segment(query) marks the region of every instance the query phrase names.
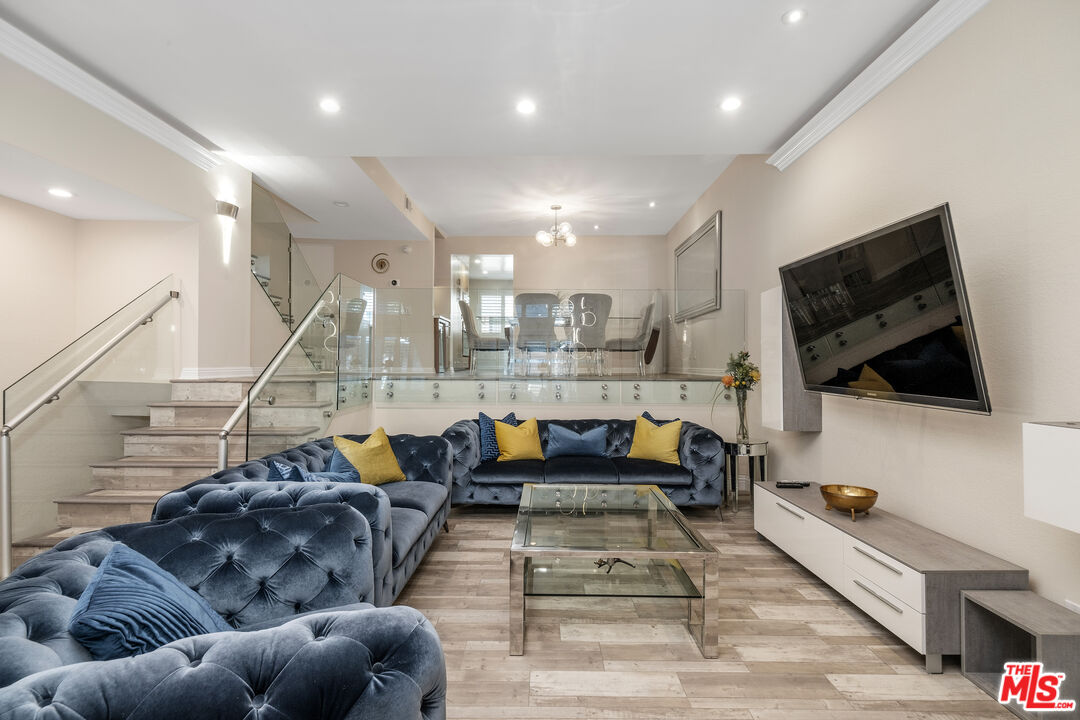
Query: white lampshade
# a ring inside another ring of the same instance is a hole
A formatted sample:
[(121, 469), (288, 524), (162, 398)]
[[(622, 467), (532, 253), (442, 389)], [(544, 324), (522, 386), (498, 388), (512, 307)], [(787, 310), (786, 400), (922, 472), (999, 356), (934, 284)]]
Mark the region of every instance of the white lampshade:
[(564, 222), (559, 223), (557, 230), (558, 235), (564, 236), (568, 235), (572, 233), (572, 226), (568, 222), (564, 221)]
[(565, 236), (564, 241), (566, 246), (571, 247), (575, 246), (577, 241), (576, 235), (571, 232)]

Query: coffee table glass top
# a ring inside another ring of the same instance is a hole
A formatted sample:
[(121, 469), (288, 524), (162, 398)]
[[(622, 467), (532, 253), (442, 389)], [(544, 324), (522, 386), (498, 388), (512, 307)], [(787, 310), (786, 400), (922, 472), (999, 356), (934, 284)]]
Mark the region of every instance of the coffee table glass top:
[(702, 550), (702, 545), (670, 500), (655, 485), (552, 485), (526, 484), (523, 489), (515, 531), (513, 547), (614, 552), (628, 552), (638, 550), (680, 552)]
[(524, 485), (511, 551), (527, 555), (523, 571), (524, 595), (670, 597), (701, 598), (700, 586), (690, 578), (701, 573), (703, 555), (716, 552), (689, 524), (667, 497), (655, 486), (613, 485)]

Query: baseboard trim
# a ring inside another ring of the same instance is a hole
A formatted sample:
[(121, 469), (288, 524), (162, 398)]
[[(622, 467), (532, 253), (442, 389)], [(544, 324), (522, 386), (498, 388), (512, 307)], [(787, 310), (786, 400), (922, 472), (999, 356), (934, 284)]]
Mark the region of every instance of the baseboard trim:
[(261, 367), (237, 366), (235, 367), (193, 368), (183, 368), (180, 375), (180, 380), (220, 379), (225, 378), (239, 378), (256, 377), (265, 369)]

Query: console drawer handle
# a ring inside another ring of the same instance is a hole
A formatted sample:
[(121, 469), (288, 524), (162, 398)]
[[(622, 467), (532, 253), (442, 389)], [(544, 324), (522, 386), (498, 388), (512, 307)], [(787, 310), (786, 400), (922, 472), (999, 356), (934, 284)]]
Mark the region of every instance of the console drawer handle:
[(797, 513), (786, 506), (778, 502), (774, 503), (782, 509), (793, 515), (801, 520), (805, 519), (804, 516)]
[(860, 554), (872, 560), (885, 568), (898, 575), (903, 575), (903, 571), (883, 561), (858, 547), (853, 545), (852, 548)]
[(903, 609), (882, 597), (882, 596), (875, 592), (857, 579), (852, 579), (853, 583), (870, 595), (894, 611), (899, 614), (903, 614)]

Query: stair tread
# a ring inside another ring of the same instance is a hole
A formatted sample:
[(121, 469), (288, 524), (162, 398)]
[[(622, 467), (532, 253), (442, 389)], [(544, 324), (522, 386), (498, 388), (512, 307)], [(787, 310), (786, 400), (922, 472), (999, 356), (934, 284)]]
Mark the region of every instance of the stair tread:
[(164, 494), (159, 490), (142, 490), (108, 489), (106, 490), (94, 490), (84, 494), (63, 497), (54, 499), (55, 503), (111, 504), (154, 504)]
[(144, 467), (167, 468), (175, 467), (190, 468), (216, 468), (217, 462), (216, 457), (168, 456), (126, 456), (114, 460), (104, 461), (91, 464), (90, 468), (109, 468)]
[[(121, 435), (129, 436), (142, 435), (171, 436), (218, 436), (221, 430), (221, 426), (190, 426), (155, 427), (147, 426), (143, 427), (120, 431)], [(290, 435), (301, 435), (319, 430), (319, 426), (281, 426), (248, 428), (239, 426), (232, 431), (230, 435), (267, 435), (271, 436)]]
[(77, 526), (66, 528), (55, 528), (44, 533), (30, 537), (16, 540), (12, 544), (13, 547), (35, 547), (50, 548), (59, 542), (70, 537), (84, 532), (88, 532), (99, 529), (97, 526), (89, 526), (81, 527)]
[(201, 383), (253, 383), (258, 378), (252, 377), (233, 377), (231, 378), (212, 378), (196, 379), (174, 378), (169, 381), (174, 384)]

